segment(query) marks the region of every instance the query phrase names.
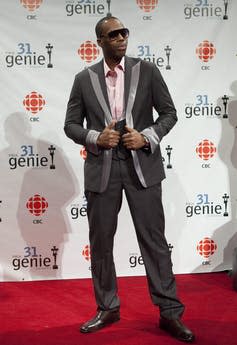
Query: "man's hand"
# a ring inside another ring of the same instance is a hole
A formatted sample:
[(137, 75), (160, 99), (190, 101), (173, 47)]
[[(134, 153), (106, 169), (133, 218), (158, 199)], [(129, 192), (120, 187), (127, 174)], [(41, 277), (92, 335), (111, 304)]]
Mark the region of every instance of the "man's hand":
[(114, 130), (115, 122), (116, 121), (113, 121), (102, 131), (97, 140), (97, 145), (98, 145), (104, 148), (108, 149), (116, 147), (118, 145), (120, 138), (120, 134), (119, 132)]
[(136, 130), (128, 127), (129, 126), (125, 126), (125, 128), (127, 131), (127, 133), (122, 136), (122, 140), (124, 145), (127, 149), (134, 150), (140, 149), (140, 148), (144, 147), (145, 143), (144, 136)]

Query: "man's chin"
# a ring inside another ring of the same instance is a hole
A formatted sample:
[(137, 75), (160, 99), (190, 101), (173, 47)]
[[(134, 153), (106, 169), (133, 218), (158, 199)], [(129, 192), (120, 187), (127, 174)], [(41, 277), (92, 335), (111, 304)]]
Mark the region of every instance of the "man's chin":
[(126, 50), (121, 51), (117, 52), (116, 57), (115, 55), (115, 59), (120, 61), (125, 55), (126, 54)]

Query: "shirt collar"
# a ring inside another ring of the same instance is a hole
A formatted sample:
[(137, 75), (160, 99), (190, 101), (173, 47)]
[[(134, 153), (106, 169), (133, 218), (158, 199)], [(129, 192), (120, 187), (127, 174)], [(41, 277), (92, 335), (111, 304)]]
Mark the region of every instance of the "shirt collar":
[[(124, 56), (123, 56), (119, 64), (118, 65), (117, 64), (115, 68), (119, 68), (120, 69), (124, 72), (125, 59)], [(105, 77), (107, 77), (109, 72), (111, 71), (106, 62), (105, 61), (104, 59), (104, 69)]]

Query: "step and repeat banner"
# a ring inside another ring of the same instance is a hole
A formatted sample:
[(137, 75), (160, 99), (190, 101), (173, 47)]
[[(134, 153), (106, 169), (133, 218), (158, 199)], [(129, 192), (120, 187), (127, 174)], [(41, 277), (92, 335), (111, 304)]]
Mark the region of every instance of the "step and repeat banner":
[[(179, 121), (172, 131), (162, 140), (161, 145), (166, 177), (163, 183), (163, 199), (166, 217), (166, 234), (170, 249), (175, 273), (208, 272), (230, 269), (232, 265), (232, 253), (237, 244), (237, 48), (236, 40), (237, 24), (237, 1), (233, 0), (13, 0), (1, 2), (0, 40), (1, 100), (0, 144), (0, 281), (11, 281), (47, 279), (81, 278), (90, 277), (90, 249), (88, 237), (87, 202), (84, 194), (83, 167), (86, 154), (84, 147), (75, 144), (65, 136), (63, 129), (67, 103), (75, 74), (102, 59), (102, 52), (97, 44), (94, 29), (96, 22), (108, 13), (118, 17), (130, 31), (128, 55), (154, 62), (160, 70), (169, 88), (177, 109)], [(137, 241), (125, 197), (120, 214), (114, 252), (118, 276), (145, 275), (144, 265)]]

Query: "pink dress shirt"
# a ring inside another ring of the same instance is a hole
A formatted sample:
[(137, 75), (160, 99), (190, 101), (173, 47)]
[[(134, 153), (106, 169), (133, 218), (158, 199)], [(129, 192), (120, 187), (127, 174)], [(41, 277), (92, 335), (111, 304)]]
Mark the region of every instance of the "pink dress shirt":
[(123, 57), (120, 63), (115, 67), (114, 71), (110, 70), (104, 59), (104, 66), (105, 78), (107, 89), (108, 97), (110, 105), (110, 107), (113, 119), (117, 120), (118, 121), (124, 118), (124, 57)]

